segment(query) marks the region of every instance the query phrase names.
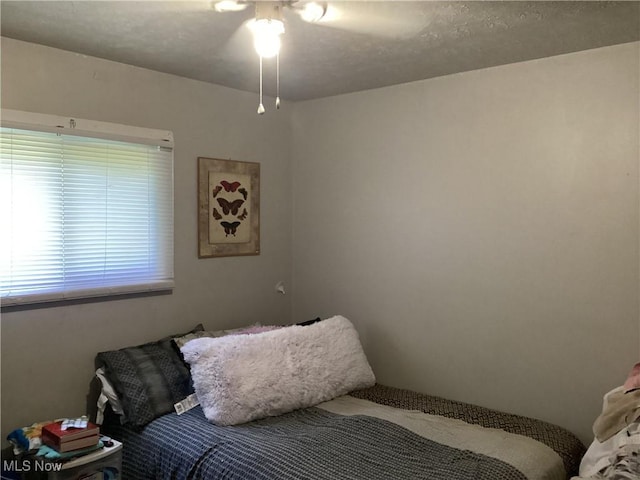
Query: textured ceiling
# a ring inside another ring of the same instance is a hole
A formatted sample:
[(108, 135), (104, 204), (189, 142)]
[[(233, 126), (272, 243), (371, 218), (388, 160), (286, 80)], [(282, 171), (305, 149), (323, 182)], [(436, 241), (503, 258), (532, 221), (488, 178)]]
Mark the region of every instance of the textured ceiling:
[[(330, 2), (324, 22), (309, 25), (291, 11), (285, 12), (286, 31), (281, 54), (281, 97), (290, 100), (305, 100), (424, 79), (448, 74), (640, 40), (640, 2), (559, 1), (555, 2), (490, 1), (454, 2), (423, 1)], [(245, 22), (254, 15), (251, 8), (241, 12), (217, 13), (211, 7), (211, 2), (191, 1), (3, 1), (1, 5), (1, 35), (9, 37), (248, 91), (258, 91), (258, 63)], [(265, 63), (265, 93), (275, 95), (274, 63), (273, 59)]]

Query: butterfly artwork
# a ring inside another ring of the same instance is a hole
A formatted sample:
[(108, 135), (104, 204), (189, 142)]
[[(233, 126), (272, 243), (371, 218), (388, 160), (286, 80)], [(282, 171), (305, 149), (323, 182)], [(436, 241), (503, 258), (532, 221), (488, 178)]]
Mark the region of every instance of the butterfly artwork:
[(219, 223), (223, 228), (225, 232), (225, 236), (231, 235), (235, 236), (236, 234), (237, 229), (240, 225), (242, 223), (238, 221), (232, 222), (223, 221)]
[(224, 215), (229, 215), (230, 212), (233, 215), (237, 215), (240, 208), (244, 202), (244, 200), (240, 199), (235, 200), (231, 202), (223, 198), (218, 198), (217, 201), (223, 211)]
[(221, 242), (223, 238), (227, 238), (226, 242), (233, 242), (244, 241), (246, 234), (245, 230), (238, 230), (242, 222), (248, 218), (249, 213), (245, 204), (249, 193), (247, 189), (241, 186), (244, 182), (245, 178), (232, 179), (226, 178), (218, 176), (214, 181), (215, 188), (213, 188), (212, 193), (215, 200), (211, 215), (217, 222), (217, 228), (219, 237)]
[(204, 157), (198, 157), (198, 258), (234, 256), (239, 255), (260, 255), (260, 163), (244, 162)]
[(231, 182), (225, 181), (227, 180), (222, 180), (220, 183), (227, 193), (228, 192), (235, 192), (241, 184), (241, 183), (237, 181)]

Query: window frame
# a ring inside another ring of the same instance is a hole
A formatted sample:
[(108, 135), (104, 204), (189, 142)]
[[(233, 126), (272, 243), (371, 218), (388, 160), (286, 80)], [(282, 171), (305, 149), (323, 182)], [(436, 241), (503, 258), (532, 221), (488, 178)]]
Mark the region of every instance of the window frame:
[(80, 299), (107, 299), (106, 297), (156, 292), (160, 293), (170, 293), (174, 288), (175, 234), (174, 191), (174, 171), (175, 165), (173, 153), (174, 146), (173, 133), (170, 131), (76, 118), (22, 111), (2, 108), (0, 116), (0, 127), (60, 134), (146, 145), (157, 146), (166, 152), (171, 151), (171, 163), (169, 172), (170, 188), (169, 210), (170, 228), (172, 236), (167, 258), (171, 278), (161, 280), (151, 279), (130, 285), (102, 286), (88, 288), (29, 294), (18, 293), (0, 298), (0, 307), (27, 306), (35, 304), (52, 303)]

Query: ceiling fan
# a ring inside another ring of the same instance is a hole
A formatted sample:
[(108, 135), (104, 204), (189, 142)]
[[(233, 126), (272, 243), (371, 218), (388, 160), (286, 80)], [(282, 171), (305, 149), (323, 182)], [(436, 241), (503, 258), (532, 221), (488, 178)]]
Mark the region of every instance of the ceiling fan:
[(213, 3), (214, 9), (219, 12), (230, 12), (241, 11), (253, 5), (255, 8), (265, 12), (277, 10), (281, 12), (285, 7), (299, 14), (304, 21), (311, 22), (316, 22), (323, 18), (327, 11), (327, 3), (325, 2), (294, 0), (270, 1), (264, 0), (221, 0)]
[(259, 57), (260, 67), (260, 97), (258, 114), (263, 115), (265, 110), (262, 100), (263, 84), (262, 77), (263, 59), (275, 57), (276, 69), (276, 110), (280, 107), (279, 82), (281, 36), (285, 33), (285, 17), (288, 12), (292, 12), (308, 23), (368, 36), (388, 38), (392, 41), (411, 37), (423, 29), (427, 21), (421, 8), (412, 5), (420, 2), (370, 1), (336, 2), (301, 0), (218, 0), (211, 3), (212, 8), (217, 12), (238, 12), (253, 7), (255, 16), (245, 23), (253, 36), (253, 43)]
[(218, 12), (235, 12), (244, 10), (252, 5), (255, 9), (255, 17), (247, 24), (253, 35), (255, 49), (259, 57), (260, 65), (260, 98), (257, 113), (261, 115), (265, 112), (263, 101), (263, 59), (276, 57), (276, 109), (280, 109), (279, 82), (279, 54), (281, 43), (280, 37), (285, 31), (283, 16), (283, 10), (288, 9), (298, 13), (303, 20), (312, 23), (320, 21), (327, 12), (327, 2), (315, 2), (290, 0), (278, 1), (259, 0), (255, 1), (243, 0), (222, 0), (213, 3), (213, 8)]

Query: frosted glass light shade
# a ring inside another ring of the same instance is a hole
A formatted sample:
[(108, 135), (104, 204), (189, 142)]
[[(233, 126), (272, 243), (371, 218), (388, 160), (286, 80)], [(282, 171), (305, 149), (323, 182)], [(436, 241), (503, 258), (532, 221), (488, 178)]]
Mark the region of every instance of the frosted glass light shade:
[(280, 35), (284, 32), (284, 25), (282, 21), (274, 19), (258, 19), (253, 22), (251, 27), (254, 35), (254, 46), (258, 55), (264, 58), (270, 58), (275, 56), (279, 53), (281, 45)]

